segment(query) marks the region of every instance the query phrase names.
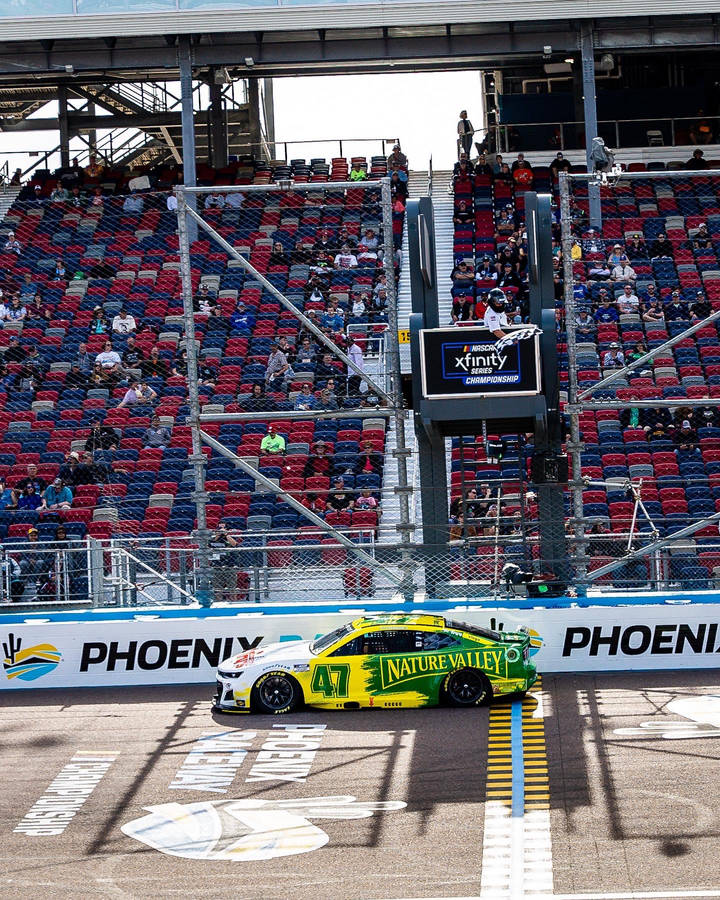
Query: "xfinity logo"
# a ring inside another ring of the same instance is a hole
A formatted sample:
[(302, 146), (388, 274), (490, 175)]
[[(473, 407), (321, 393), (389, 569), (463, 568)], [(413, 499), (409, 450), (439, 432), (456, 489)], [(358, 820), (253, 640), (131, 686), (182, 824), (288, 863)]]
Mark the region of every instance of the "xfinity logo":
[(241, 651), (247, 651), (259, 645), (264, 636), (257, 636), (251, 639), (244, 637), (219, 637), (208, 640), (199, 638), (175, 639), (168, 641), (153, 639), (140, 642), (133, 640), (122, 644), (118, 641), (102, 642), (87, 642), (83, 645), (80, 666), (80, 672), (97, 671), (132, 671), (137, 669), (149, 671), (163, 668), (174, 669), (195, 669), (204, 665), (216, 668), (221, 661)]
[(607, 628), (601, 626), (587, 627), (571, 627), (566, 629), (562, 655), (568, 657), (583, 649), (591, 657), (600, 655), (615, 656), (619, 655), (636, 656), (647, 653), (652, 655), (693, 653), (703, 654), (720, 652), (717, 623), (702, 623), (692, 627), (686, 624), (673, 624), (649, 626), (644, 624), (624, 626), (617, 625)]
[(464, 372), (470, 372), (481, 368), (490, 371), (497, 371), (502, 370), (507, 361), (507, 356), (498, 354), (494, 344), (488, 344), (486, 345), (474, 345), (461, 356), (456, 356), (454, 361), (456, 369)]

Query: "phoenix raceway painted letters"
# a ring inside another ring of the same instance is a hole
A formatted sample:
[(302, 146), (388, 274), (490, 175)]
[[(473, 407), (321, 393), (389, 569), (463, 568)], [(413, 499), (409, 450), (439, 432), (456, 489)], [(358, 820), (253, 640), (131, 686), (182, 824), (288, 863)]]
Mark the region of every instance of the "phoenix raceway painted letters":
[(311, 820), (343, 820), (367, 818), (375, 813), (402, 809), (407, 805), (401, 801), (360, 802), (350, 795), (340, 795), (289, 800), (235, 799), (196, 802), (187, 804), (169, 803), (144, 808), (150, 814), (121, 826), (123, 833), (167, 855), (197, 860), (227, 860), (239, 862), (253, 862), (306, 853), (322, 848), (330, 839), (329, 834)]
[[(310, 614), (250, 615), (150, 619), (92, 623), (82, 622), (14, 623), (0, 626), (0, 642), (3, 648), (0, 689), (141, 685), (176, 683), (213, 683), (218, 663), (239, 652), (281, 641), (302, 639), (311, 640), (342, 625), (354, 618), (351, 609)], [(717, 668), (720, 664), (720, 604), (704, 603), (695, 605), (644, 605), (558, 609), (481, 609), (448, 605), (447, 616), (472, 624), (512, 631), (524, 625), (535, 632), (533, 661), (540, 672), (617, 671), (677, 668)], [(18, 662), (38, 667), (32, 681), (23, 680), (16, 674)]]

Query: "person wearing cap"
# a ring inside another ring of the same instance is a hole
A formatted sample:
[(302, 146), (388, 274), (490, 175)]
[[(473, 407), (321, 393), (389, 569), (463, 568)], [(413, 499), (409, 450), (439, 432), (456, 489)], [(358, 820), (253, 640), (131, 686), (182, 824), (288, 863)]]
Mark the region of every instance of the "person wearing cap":
[(601, 302), (594, 316), (595, 321), (600, 324), (618, 323), (619, 319), (619, 314), (617, 309), (612, 303), (608, 294), (604, 297), (600, 298)]
[(577, 334), (584, 339), (592, 339), (597, 331), (597, 327), (594, 321), (590, 315), (588, 309), (580, 309), (575, 321)]
[(642, 321), (649, 323), (660, 323), (665, 321), (665, 314), (661, 300), (656, 296), (647, 300), (643, 306)]
[(286, 447), (286, 442), (284, 437), (277, 433), (274, 424), (269, 424), (267, 433), (262, 439), (260, 447), (262, 453), (273, 455), (284, 455)]
[(615, 266), (613, 268), (611, 272), (611, 281), (617, 284), (628, 282), (634, 284), (636, 277), (635, 271), (630, 265), (626, 256), (622, 256), (619, 263)]
[(643, 237), (641, 233), (634, 233), (626, 243), (626, 254), (631, 261), (636, 260), (648, 259), (648, 251)]
[(331, 411), (336, 410), (339, 408), (337, 400), (332, 390), (325, 387), (321, 392), (316, 408), (322, 411)]
[(113, 319), (112, 324), (112, 332), (119, 334), (126, 335), (137, 330), (137, 326), (135, 318), (127, 313), (125, 309), (121, 308), (118, 313)]
[(712, 314), (712, 307), (703, 290), (697, 290), (695, 299), (690, 306), (691, 320), (694, 322), (702, 320), (708, 317)]
[(557, 181), (559, 177), (560, 172), (567, 172), (570, 170), (571, 166), (570, 162), (564, 158), (562, 151), (558, 151), (549, 166), (554, 181)]
[(665, 314), (665, 318), (667, 322), (676, 321), (689, 321), (690, 315), (687, 305), (682, 302), (679, 290), (673, 290), (670, 303), (666, 305), (664, 310)]
[(612, 248), (608, 257), (608, 264), (611, 269), (620, 264), (621, 261), (626, 255), (621, 244), (619, 243), (615, 243)]
[(609, 346), (609, 349), (603, 354), (602, 363), (604, 369), (617, 368), (622, 368), (625, 364), (625, 356), (623, 351), (620, 347), (618, 342), (612, 341)]
[(673, 258), (674, 252), (673, 246), (667, 238), (665, 232), (659, 232), (655, 241), (650, 245), (649, 256), (651, 260), (659, 258)]
[(332, 463), (332, 455), (329, 450), (328, 445), (322, 440), (317, 440), (314, 445), (311, 453), (306, 461), (302, 477), (325, 476), (330, 474)]
[(407, 171), (408, 165), (408, 160), (406, 155), (401, 151), (399, 143), (393, 146), (392, 152), (387, 159), (387, 166), (388, 172), (394, 172)]
[(159, 416), (155, 415), (151, 418), (151, 423), (143, 437), (143, 446), (146, 448), (164, 448), (169, 445), (171, 438), (171, 433), (169, 428), (161, 424)]
[(117, 408), (123, 408), (129, 406), (152, 404), (157, 398), (157, 394), (145, 381), (131, 382), (123, 398)]
[(695, 450), (698, 438), (696, 430), (694, 429), (690, 420), (686, 419), (681, 422), (680, 428), (675, 430), (673, 436), (673, 440), (679, 450), (690, 452)]
[(697, 230), (692, 237), (691, 244), (694, 249), (709, 249), (712, 245), (712, 237), (709, 232), (708, 227), (706, 222), (701, 222), (697, 229)]
[(254, 325), (255, 317), (253, 313), (249, 311), (245, 304), (242, 300), (238, 300), (235, 308), (230, 317), (230, 327), (232, 331), (244, 334), (250, 334)]
[(315, 409), (317, 405), (315, 396), (312, 392), (310, 383), (304, 383), (295, 398), (294, 405), (294, 409), (297, 411), (307, 411)]
[(69, 487), (66, 486), (58, 476), (52, 484), (47, 487), (42, 496), (43, 506), (47, 510), (69, 509), (73, 500), (73, 494)]
[(333, 488), (327, 498), (327, 506), (338, 512), (345, 510), (351, 510), (354, 505), (354, 499), (345, 487), (343, 478), (339, 476), (334, 479)]
[(3, 247), (3, 252), (10, 253), (20, 256), (22, 252), (22, 247), (18, 240), (16, 239), (14, 231), (9, 231), (7, 235), (7, 239)]

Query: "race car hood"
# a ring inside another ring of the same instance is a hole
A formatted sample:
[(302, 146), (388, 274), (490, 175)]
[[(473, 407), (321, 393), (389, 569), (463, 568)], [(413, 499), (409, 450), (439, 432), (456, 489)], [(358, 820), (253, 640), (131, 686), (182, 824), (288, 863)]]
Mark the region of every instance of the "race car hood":
[(220, 671), (236, 672), (257, 664), (282, 663), (292, 661), (306, 661), (311, 655), (309, 641), (297, 640), (295, 641), (277, 642), (239, 653), (221, 662), (219, 666)]

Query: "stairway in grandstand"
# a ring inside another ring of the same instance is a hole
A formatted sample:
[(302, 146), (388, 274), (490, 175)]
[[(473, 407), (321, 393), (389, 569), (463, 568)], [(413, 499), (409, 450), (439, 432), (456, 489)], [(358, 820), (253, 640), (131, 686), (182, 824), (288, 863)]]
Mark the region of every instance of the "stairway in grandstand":
[[(435, 228), (436, 258), (439, 292), (440, 325), (447, 324), (450, 319), (451, 300), (449, 290), (449, 276), (453, 262), (453, 198), (448, 193), (451, 177), (451, 171), (433, 172), (432, 194), (435, 217)], [(393, 542), (400, 538), (394, 527), (400, 521), (400, 503), (395, 491), (398, 482), (397, 463), (392, 454), (397, 445), (394, 422), (390, 420), (387, 436), (383, 499), (383, 514), (380, 542)], [(401, 272), (398, 291), (398, 326), (401, 331), (408, 328), (411, 309), (410, 279), (408, 262), (407, 223), (406, 219), (403, 243), (404, 253), (404, 264)], [(408, 462), (408, 478), (416, 493), (419, 487), (417, 479), (417, 450), (412, 420), (408, 414), (405, 422), (406, 440), (413, 453)], [(411, 171), (409, 177), (409, 197), (413, 199), (427, 196), (428, 180), (428, 171)], [(421, 524), (420, 498), (413, 493), (410, 500), (411, 513), (417, 526)], [(410, 371), (409, 343), (400, 344), (401, 369), (405, 373)]]
[(21, 190), (21, 186), (13, 186), (7, 185), (4, 191), (0, 191), (0, 223), (4, 221), (5, 217)]

